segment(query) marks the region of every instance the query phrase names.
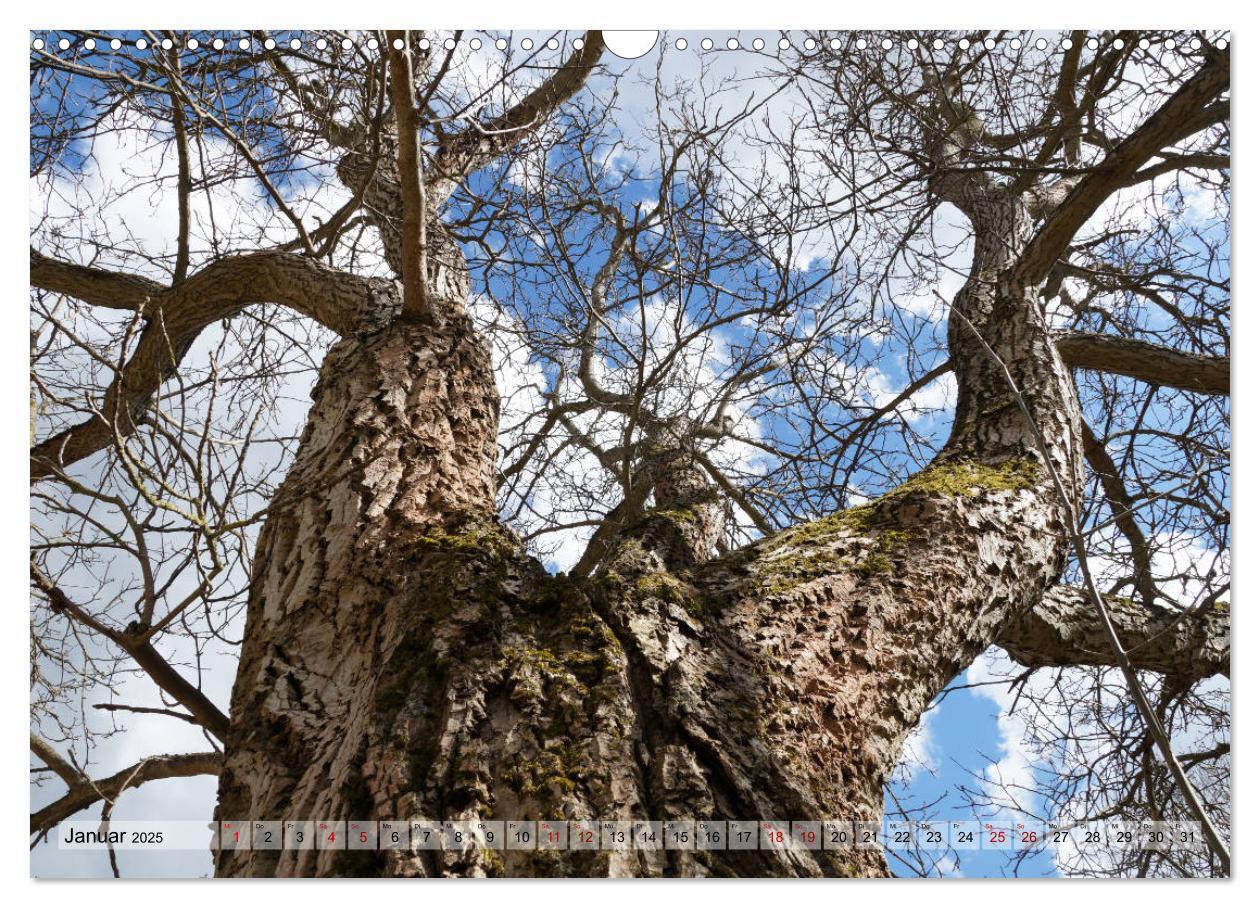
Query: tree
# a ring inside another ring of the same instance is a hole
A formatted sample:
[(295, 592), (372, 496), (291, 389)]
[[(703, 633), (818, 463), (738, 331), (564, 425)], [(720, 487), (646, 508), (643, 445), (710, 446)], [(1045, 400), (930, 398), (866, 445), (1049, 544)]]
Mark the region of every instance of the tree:
[[(662, 65), (649, 81), (658, 113), (633, 169), (604, 166), (623, 132), (600, 33), (556, 38), (475, 86), (455, 72), (466, 39), (392, 32), (338, 53), (342, 34), (302, 35), (303, 45), (187, 50), (186, 35), (149, 35), (149, 51), (104, 60), (90, 50), (32, 52), (32, 171), (68, 199), (90, 144), (123, 133), (167, 148), (174, 167), (134, 180), (175, 189), (174, 251), (154, 254), (110, 223), (51, 203), (31, 245), (34, 441), (36, 721), (82, 735), (58, 673), (84, 686), (137, 666), (161, 688), (172, 714), (206, 729), (210, 752), (157, 758), (98, 786), (33, 733), (32, 751), (70, 790), (31, 819), (33, 833), (113, 792), (163, 774), (217, 773), (219, 818), (878, 818), (905, 739), (959, 673), (995, 644), (1028, 669), (1059, 669), (1067, 716), (1124, 675), (1123, 730), (1098, 759), (1118, 772), (1063, 785), (1060, 802), (1161, 816), (1227, 821), (1228, 749), (1167, 760), (1178, 722), (1223, 724), (1201, 682), (1229, 670), (1228, 569), (1183, 578), (1197, 600), (1170, 598), (1160, 538), (1227, 541), (1228, 234), (1164, 214), (1144, 232), (1105, 213), (1116, 194), (1146, 185), (1163, 202), (1190, 181), (1220, 199), (1227, 190), (1229, 53), (1204, 37), (1159, 57), (1165, 34), (1068, 35), (1062, 53), (1005, 56), (996, 34), (888, 34), (888, 53), (863, 53), (853, 35), (811, 34), (805, 52), (758, 56), (760, 86), (747, 92), (717, 69), (692, 85), (671, 85)], [(221, 852), (218, 874), (884, 875), (880, 852)], [(196, 657), (245, 611), (230, 709), (221, 708), (157, 650), (183, 632)], [(945, 212), (959, 216), (971, 256), (940, 335), (888, 315), (890, 305), (935, 284), (955, 259), (939, 238)], [(489, 339), (527, 351), (545, 385), (503, 431)], [(876, 323), (899, 335), (908, 356), (901, 390), (861, 400)], [(947, 435), (937, 440), (906, 416), (918, 395), (949, 372), (958, 388)], [(298, 368), (319, 369), (301, 435), (286, 427), (280, 377)], [(589, 534), (571, 573), (548, 573), (540, 545), (576, 522)], [(222, 190), (258, 193), (266, 218), (214, 221)], [(577, 520), (539, 506), (547, 483), (574, 492)], [(1227, 872), (1220, 853), (1191, 869), (1157, 858), (1136, 872)], [(1158, 424), (1171, 404), (1187, 402), (1184, 439)], [(576, 452), (602, 472), (555, 480)], [(748, 433), (755, 416), (780, 421), (767, 441)], [(342, 186), (331, 205), (310, 195), (334, 176)], [(742, 445), (765, 455), (758, 468), (730, 453)], [(797, 112), (784, 135), (775, 104)], [(901, 479), (869, 496), (880, 473)]]

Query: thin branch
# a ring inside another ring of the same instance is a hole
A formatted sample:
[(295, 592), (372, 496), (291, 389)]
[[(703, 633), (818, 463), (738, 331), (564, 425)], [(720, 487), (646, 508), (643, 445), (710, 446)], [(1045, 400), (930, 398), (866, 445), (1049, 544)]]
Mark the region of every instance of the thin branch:
[(429, 315), (426, 281), (426, 228), (427, 214), (418, 140), (417, 114), (415, 104), (411, 49), (408, 31), (387, 31), (392, 100), (397, 129), (397, 164), (402, 196), (402, 278), (404, 294), (403, 311), (408, 318), (423, 319)]
[(30, 815), (29, 832), (34, 835), (44, 833), (63, 820), (99, 801), (113, 802), (126, 790), (138, 787), (146, 782), (172, 778), (182, 778), (200, 775), (218, 775), (222, 765), (222, 753), (211, 752), (171, 755), (159, 755), (145, 759), (111, 776), (97, 780), (86, 780), (72, 787), (63, 797)]

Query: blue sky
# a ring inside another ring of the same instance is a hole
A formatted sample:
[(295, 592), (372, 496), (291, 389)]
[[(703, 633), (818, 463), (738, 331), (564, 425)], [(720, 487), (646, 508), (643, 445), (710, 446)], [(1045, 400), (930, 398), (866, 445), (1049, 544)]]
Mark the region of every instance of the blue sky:
[[(917, 749), (928, 765), (917, 769), (911, 760), (909, 782), (893, 780), (885, 801), (885, 809), (890, 817), (898, 812), (898, 805), (933, 805), (920, 817), (925, 820), (971, 819), (976, 816), (959, 788), (977, 788), (976, 772), (981, 772), (1003, 753), (1003, 742), (998, 734), (997, 719), (1000, 710), (993, 699), (973, 689), (952, 692), (923, 717), (922, 726), (927, 730), (924, 744)], [(952, 852), (937, 867), (944, 876), (958, 875), (966, 877), (1053, 876), (1058, 874), (1050, 852), (1043, 850), (1022, 861), (1017, 870), (1013, 867), (1014, 852), (963, 849)], [(920, 875), (893, 854), (889, 854), (889, 864), (895, 874), (910, 876)], [(950, 686), (967, 682), (967, 673), (962, 673)]]

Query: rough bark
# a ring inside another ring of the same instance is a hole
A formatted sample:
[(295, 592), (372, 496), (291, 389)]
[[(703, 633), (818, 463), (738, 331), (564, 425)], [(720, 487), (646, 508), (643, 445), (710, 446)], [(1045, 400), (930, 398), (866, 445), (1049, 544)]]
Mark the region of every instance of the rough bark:
[(268, 520), (259, 542), (247, 618), (247, 633), (232, 702), (233, 725), (221, 787), (220, 815), (271, 816), (281, 805), (304, 816), (345, 816), (342, 788), (352, 767), (357, 774), (366, 729), (376, 727), (378, 674), (404, 640), (426, 597), (459, 597), (427, 567), (445, 529), (492, 512), (497, 401), (488, 356), (465, 319), (451, 319), (444, 325), (399, 321), (376, 333), (341, 340), (326, 358), (301, 448), (278, 498), (295, 501)]
[(1057, 347), (1069, 366), (1129, 376), (1157, 386), (1165, 386), (1214, 395), (1228, 395), (1230, 391), (1230, 357), (1191, 354), (1159, 345), (1129, 338), (1081, 332), (1063, 335), (1058, 338)]
[[(1230, 676), (1230, 611), (1228, 602), (1214, 602), (1186, 612), (1160, 603), (1147, 604), (1123, 597), (1107, 597), (1108, 611), (1131, 661), (1136, 669), (1157, 672), (1189, 682), (1219, 674)], [(1093, 604), (1083, 590), (1069, 587), (1056, 587), (1034, 608), (1017, 614), (1001, 633), (998, 643), (1017, 661), (1028, 667), (1075, 666), (1113, 666), (1117, 663), (1099, 621)]]

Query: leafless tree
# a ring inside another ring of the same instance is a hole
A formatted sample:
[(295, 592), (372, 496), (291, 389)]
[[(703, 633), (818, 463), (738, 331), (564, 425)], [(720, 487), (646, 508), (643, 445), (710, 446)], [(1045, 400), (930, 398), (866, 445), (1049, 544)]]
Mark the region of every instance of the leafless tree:
[[(46, 203), (32, 226), (32, 748), (37, 778), (55, 774), (69, 791), (31, 817), (32, 834), (149, 779), (217, 774), (220, 818), (879, 818), (905, 739), (983, 652), (997, 646), (1019, 664), (1008, 682), (1042, 764), (1037, 806), (1059, 818), (1202, 819), (1217, 841), (1201, 854), (1132, 853), (1113, 863), (1061, 854), (1068, 873), (1226, 874), (1229, 814), (1228, 53), (1212, 35), (876, 33), (796, 35), (790, 51), (705, 56), (680, 80), (668, 52), (633, 80), (605, 67), (601, 33), (544, 35), (527, 51), (475, 55), (470, 34), (320, 32), (190, 48), (187, 34), (147, 34), (146, 49), (109, 53), (107, 34), (75, 33), (71, 51), (33, 50), (31, 174)], [(881, 875), (890, 870), (880, 851), (472, 852), (221, 852), (218, 874)], [(205, 752), (151, 757), (118, 775), (92, 780), (93, 705), (115, 717), (154, 709), (205, 730)], [(240, 661), (227, 707), (205, 693), (204, 660), (227, 651)], [(158, 685), (161, 703), (89, 702), (138, 671)], [(965, 793), (979, 810), (1026, 809), (1027, 797), (990, 781)], [(134, 215), (146, 198), (159, 214), (166, 234)], [(123, 180), (98, 177), (123, 148)], [(893, 803), (909, 817), (934, 806)], [(309, 414), (292, 397), (310, 387)]]

